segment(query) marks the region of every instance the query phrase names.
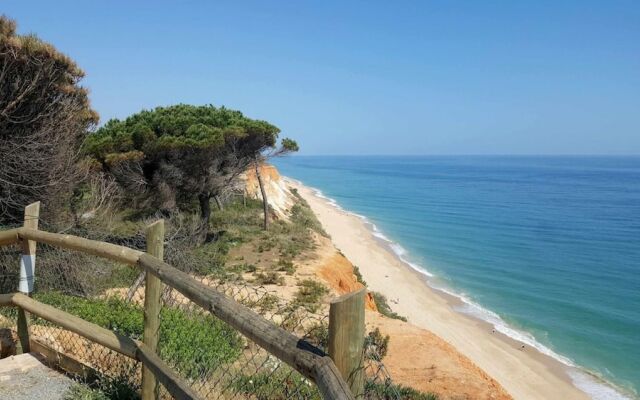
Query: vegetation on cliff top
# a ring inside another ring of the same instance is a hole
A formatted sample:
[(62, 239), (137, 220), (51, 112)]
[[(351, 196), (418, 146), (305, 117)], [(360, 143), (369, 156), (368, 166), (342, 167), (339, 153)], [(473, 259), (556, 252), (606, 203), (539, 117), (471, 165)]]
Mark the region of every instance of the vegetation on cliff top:
[[(86, 139), (83, 148), (84, 152), (96, 165), (113, 177), (129, 197), (143, 207), (149, 207), (167, 212), (178, 209), (189, 210), (194, 201), (198, 201), (201, 219), (206, 225), (211, 215), (210, 201), (233, 186), (238, 175), (246, 171), (266, 150), (275, 149), (279, 128), (265, 121), (250, 119), (239, 111), (211, 105), (201, 106), (180, 104), (141, 111), (123, 120), (112, 119)], [(282, 148), (297, 148), (297, 144), (290, 139), (283, 139)]]
[(76, 164), (78, 151), (85, 134), (94, 127), (98, 120), (98, 114), (90, 107), (87, 89), (80, 85), (84, 73), (72, 59), (58, 51), (54, 46), (43, 41), (33, 34), (23, 35), (16, 34), (16, 22), (4, 16), (0, 16), (0, 98), (0, 224), (20, 221), (25, 205), (35, 201), (47, 202), (42, 212), (46, 216), (54, 216), (67, 205), (75, 183), (83, 178), (85, 170)]

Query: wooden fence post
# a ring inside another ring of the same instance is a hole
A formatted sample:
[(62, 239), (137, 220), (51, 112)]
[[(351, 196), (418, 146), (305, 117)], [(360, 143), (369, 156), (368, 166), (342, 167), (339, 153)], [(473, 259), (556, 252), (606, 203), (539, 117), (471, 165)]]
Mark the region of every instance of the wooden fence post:
[(329, 322), (329, 336), (328, 351), (331, 358), (349, 386), (355, 398), (362, 399), (364, 394), (364, 364), (365, 314), (364, 310), (366, 289), (364, 288), (357, 291), (346, 294), (335, 299), (330, 303)]
[[(20, 261), (20, 273), (18, 287), (18, 291), (29, 295), (33, 292), (34, 286), (35, 265), (36, 251), (36, 242), (31, 240), (22, 240), (22, 253)], [(21, 308), (17, 308), (17, 326), (18, 342), (16, 346), (16, 354), (28, 353), (30, 350), (28, 324), (28, 314)], [(38, 225), (40, 206), (40, 202), (35, 202), (25, 207), (23, 225), (25, 228), (38, 229)]]
[[(162, 283), (159, 278), (147, 272), (146, 275), (144, 309), (144, 323), (143, 342), (153, 353), (157, 352), (157, 348), (159, 337), (160, 313), (162, 306), (161, 293), (162, 295)], [(164, 220), (161, 219), (148, 226), (146, 234), (147, 253), (161, 260), (163, 259), (164, 229)], [(142, 383), (142, 400), (154, 400), (158, 398), (158, 385), (157, 380), (149, 368), (143, 366)]]

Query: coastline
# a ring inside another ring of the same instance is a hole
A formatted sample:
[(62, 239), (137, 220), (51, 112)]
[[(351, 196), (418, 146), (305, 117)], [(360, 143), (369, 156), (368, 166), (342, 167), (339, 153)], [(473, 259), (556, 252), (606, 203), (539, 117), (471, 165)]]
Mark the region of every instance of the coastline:
[[(625, 399), (618, 392), (579, 369), (562, 362), (553, 353), (547, 354), (533, 347), (525, 339), (525, 349), (522, 342), (502, 332), (490, 322), (459, 310), (474, 304), (464, 301), (458, 296), (430, 284), (428, 273), (419, 270), (391, 248), (392, 244), (379, 233), (372, 224), (362, 217), (341, 209), (334, 201), (323, 196), (316, 191), (292, 179), (283, 177), (287, 184), (297, 189), (301, 196), (307, 201), (334, 243), (352, 263), (358, 266), (370, 289), (381, 293), (391, 300), (393, 310), (407, 317), (412, 324), (430, 331), (449, 343), (497, 381), (516, 399), (535, 399), (548, 398), (581, 399), (598, 398)], [(577, 387), (576, 380), (581, 380), (581, 388)]]

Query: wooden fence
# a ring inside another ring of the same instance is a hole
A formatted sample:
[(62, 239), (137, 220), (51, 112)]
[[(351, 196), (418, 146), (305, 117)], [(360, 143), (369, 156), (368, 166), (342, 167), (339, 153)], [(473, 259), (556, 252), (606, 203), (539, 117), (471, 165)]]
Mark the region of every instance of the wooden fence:
[(30, 298), (28, 292), (0, 295), (0, 306), (14, 306), (18, 308), (18, 347), (25, 351), (29, 351), (28, 312), (126, 356), (141, 362), (143, 366), (142, 396), (144, 400), (157, 398), (157, 380), (177, 399), (193, 399), (197, 397), (186, 382), (156, 355), (159, 310), (161, 306), (161, 285), (168, 285), (248, 338), (316, 384), (323, 399), (354, 399), (363, 397), (363, 384), (364, 300), (365, 290), (359, 291), (337, 299), (330, 305), (329, 356), (320, 349), (269, 321), (250, 309), (166, 263), (162, 259), (162, 246), (164, 234), (163, 222), (159, 221), (149, 226), (147, 233), (147, 253), (126, 247), (70, 235), (46, 232), (37, 229), (37, 213), (39, 205), (27, 206), (24, 227), (0, 232), (0, 246), (22, 243), (23, 257), (21, 264), (21, 288), (28, 284), (32, 286), (35, 263), (35, 242), (90, 254), (137, 267), (146, 272), (144, 323), (144, 334), (142, 342), (128, 338)]

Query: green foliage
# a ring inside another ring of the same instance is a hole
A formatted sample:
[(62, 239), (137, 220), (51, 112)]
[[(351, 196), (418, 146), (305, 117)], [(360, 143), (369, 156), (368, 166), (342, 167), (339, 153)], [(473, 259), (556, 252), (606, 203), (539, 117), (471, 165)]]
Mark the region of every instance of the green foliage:
[(272, 373), (259, 373), (251, 375), (244, 375), (233, 381), (232, 387), (237, 393), (244, 394), (249, 398), (259, 400), (282, 400), (294, 398), (313, 400), (321, 400), (322, 398), (315, 385), (309, 382), (299, 374), (293, 371), (288, 367), (282, 366)]
[(116, 297), (112, 297), (104, 300), (96, 299), (86, 299), (67, 295), (57, 292), (42, 292), (35, 295), (36, 300), (45, 303), (103, 327), (107, 329), (112, 330), (122, 335), (137, 339), (142, 339), (143, 323), (143, 313), (141, 308)]
[(313, 230), (323, 236), (328, 237), (328, 235), (304, 198), (300, 196), (296, 189), (292, 189), (292, 192), (297, 200), (296, 204), (291, 209), (291, 214), (290, 218), (292, 223), (299, 226)]
[(94, 127), (98, 120), (98, 114), (91, 108), (87, 89), (80, 84), (85, 74), (72, 59), (34, 34), (21, 35), (16, 32), (16, 22), (3, 15), (0, 15), (0, 98), (0, 163), (2, 171), (0, 182), (0, 221), (10, 223), (22, 220), (24, 206), (35, 201), (43, 201), (42, 216), (49, 222), (63, 220), (65, 208), (78, 181), (84, 177), (82, 169), (74, 165), (83, 136)]
[(208, 261), (204, 263), (197, 263), (193, 265), (196, 273), (203, 276), (212, 275), (220, 279), (225, 280), (229, 278), (228, 272), (225, 268), (227, 258), (230, 248), (241, 242), (241, 238), (234, 236), (229, 232), (223, 231), (211, 242), (202, 245), (191, 250), (191, 252), (195, 257)]
[(64, 395), (63, 400), (110, 400), (108, 396), (105, 393), (98, 389), (93, 389), (86, 385), (80, 384), (76, 384), (71, 386), (68, 391)]
[(81, 383), (74, 384), (64, 395), (63, 400), (134, 400), (141, 399), (137, 388), (133, 386), (127, 377), (109, 377), (103, 376), (91, 384)]
[[(249, 265), (243, 266), (237, 265), (237, 259), (229, 260), (229, 254), (235, 248), (244, 244), (251, 246), (259, 253), (265, 253), (265, 259), (279, 258), (273, 269), (290, 275), (295, 272), (294, 259), (314, 248), (315, 244), (311, 234), (311, 227), (300, 218), (287, 221), (274, 221), (268, 231), (262, 231), (261, 204), (258, 200), (247, 199), (245, 204), (240, 200), (235, 200), (227, 203), (224, 209), (213, 214), (210, 223), (210, 231), (214, 232), (212, 240), (188, 251), (198, 261), (191, 265), (192, 271), (202, 276), (212, 276), (225, 281), (229, 281), (239, 279), (239, 275), (246, 272), (254, 272), (260, 268), (255, 265)], [(305, 208), (303, 204), (299, 207)]]
[(353, 265), (353, 272), (357, 279), (357, 281), (361, 283), (365, 286), (367, 286), (367, 284), (362, 275), (359, 269), (356, 265)]
[(259, 272), (255, 274), (254, 283), (258, 285), (271, 285), (275, 284), (281, 286), (285, 284), (284, 278), (275, 272), (269, 272), (265, 273)]
[(365, 384), (365, 393), (367, 394), (367, 398), (373, 398), (383, 400), (390, 400), (398, 398), (398, 397), (404, 400), (438, 400), (438, 395), (431, 393), (423, 393), (412, 388), (401, 385), (396, 385), (390, 382), (384, 383), (379, 383), (368, 381)]
[[(212, 105), (198, 106), (181, 104), (168, 107), (158, 107), (153, 110), (145, 110), (133, 115), (122, 121), (115, 119), (108, 122), (85, 140), (83, 150), (88, 157), (99, 162), (103, 169), (114, 176), (120, 185), (131, 193), (140, 193), (140, 182), (145, 183), (142, 198), (155, 207), (163, 209), (181, 208), (185, 210), (190, 208), (195, 199), (199, 200), (201, 215), (206, 220), (209, 216), (209, 200), (227, 186), (233, 177), (242, 172), (266, 150), (275, 148), (279, 128), (267, 122), (248, 118), (238, 111)], [(293, 146), (295, 142), (288, 140), (285, 145)]]
[(280, 300), (278, 296), (272, 294), (266, 293), (261, 297), (257, 300), (253, 301), (249, 300), (242, 303), (249, 307), (254, 308), (263, 313), (265, 312), (272, 311), (277, 307)]
[(310, 312), (314, 312), (318, 309), (319, 303), (323, 296), (328, 293), (328, 289), (317, 281), (311, 279), (307, 279), (299, 283), (299, 289), (294, 298), (293, 304), (301, 306), (305, 308)]
[(242, 340), (237, 332), (221, 321), (209, 315), (190, 315), (181, 310), (172, 308), (164, 308), (161, 313), (160, 339), (159, 348), (161, 358), (170, 361), (173, 366), (184, 375), (193, 379), (206, 377), (208, 373), (221, 365), (234, 361), (240, 354), (242, 346)]
[(306, 335), (306, 339), (311, 343), (322, 349), (327, 349), (329, 340), (329, 333), (328, 324), (324, 323), (317, 323), (309, 328)]
[(406, 317), (400, 315), (393, 311), (389, 305), (386, 297), (382, 294), (378, 292), (371, 292), (379, 312), (383, 315), (393, 319), (397, 319), (401, 320), (405, 322), (407, 321)]
[(283, 138), (281, 142), (282, 149), (287, 152), (295, 152), (299, 151), (299, 147), (296, 141), (288, 138)]
[[(179, 309), (164, 307), (161, 314), (159, 354), (188, 378), (196, 378), (205, 376), (220, 365), (234, 361), (241, 354), (242, 340), (235, 330), (216, 318), (209, 315), (192, 314)], [(79, 298), (55, 292), (36, 294), (36, 299), (77, 316), (83, 319), (135, 339), (141, 339), (143, 332), (143, 310), (135, 305), (114, 297), (104, 300)]]
[(365, 339), (365, 349), (367, 350), (366, 354), (368, 358), (375, 360), (380, 361), (387, 355), (390, 338), (390, 335), (383, 335), (377, 326), (374, 330), (369, 333)]
[(293, 263), (290, 259), (288, 259), (280, 258), (277, 264), (277, 271), (284, 272), (288, 275), (293, 275), (295, 272), (295, 267)]
[(257, 145), (271, 147), (275, 145), (275, 141), (279, 132), (278, 128), (266, 122), (249, 119), (240, 112), (222, 107), (218, 108), (211, 105), (199, 106), (180, 104), (167, 107), (158, 107), (152, 110), (144, 110), (123, 120), (113, 119), (109, 121), (94, 134), (87, 138), (84, 145), (85, 152), (100, 161), (104, 161), (108, 155), (120, 155), (138, 151), (146, 158), (151, 158), (156, 154), (170, 149), (213, 150), (220, 149), (228, 141), (240, 139), (254, 140), (258, 141)]

